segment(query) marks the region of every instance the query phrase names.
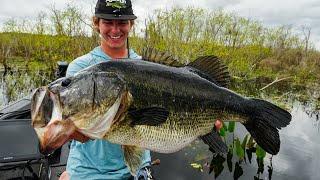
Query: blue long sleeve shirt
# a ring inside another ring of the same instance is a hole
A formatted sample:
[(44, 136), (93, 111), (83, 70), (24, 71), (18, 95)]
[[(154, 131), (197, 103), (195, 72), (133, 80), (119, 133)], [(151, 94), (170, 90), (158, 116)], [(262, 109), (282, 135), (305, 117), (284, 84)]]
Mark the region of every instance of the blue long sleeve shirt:
[[(91, 180), (105, 179), (110, 180), (115, 180), (126, 179), (131, 176), (129, 170), (125, 164), (124, 159), (123, 151), (120, 145), (109, 142), (105, 140), (89, 140), (88, 142), (84, 143), (76, 141), (72, 141), (70, 148), (70, 151), (67, 163), (67, 171), (69, 175), (71, 180), (82, 180), (86, 179)], [(94, 49), (90, 52), (80, 57), (71, 62), (67, 70), (66, 77), (72, 76), (79, 71), (85, 68), (98, 63), (108, 61), (112, 59), (103, 52), (100, 46)], [(148, 166), (151, 162), (150, 151), (146, 150), (144, 153), (143, 164), (142, 162), (141, 167)], [(135, 59), (142, 59), (133, 50), (129, 50), (130, 58)]]

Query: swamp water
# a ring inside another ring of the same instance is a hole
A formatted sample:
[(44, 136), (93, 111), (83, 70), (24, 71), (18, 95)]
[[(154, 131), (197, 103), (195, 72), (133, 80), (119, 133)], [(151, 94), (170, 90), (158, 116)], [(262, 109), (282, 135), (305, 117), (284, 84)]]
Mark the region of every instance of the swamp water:
[[(295, 99), (294, 96), (285, 96), (282, 102), (289, 108), (293, 118), (291, 124), (280, 131), (281, 147), (279, 154), (274, 157), (259, 150), (255, 151), (254, 147), (250, 147), (250, 142), (249, 137), (246, 138), (247, 132), (245, 128), (240, 124), (231, 125), (226, 123), (226, 131), (224, 138), (230, 148), (230, 152), (226, 155), (221, 156), (212, 154), (209, 150), (207, 146), (200, 141), (197, 141), (180, 151), (172, 154), (164, 154), (152, 153), (152, 159), (160, 159), (160, 165), (154, 167), (156, 178), (162, 180), (177, 180), (236, 179), (241, 179), (245, 180), (252, 179), (257, 180), (264, 179), (312, 180), (316, 180), (320, 179), (320, 122), (319, 118), (320, 114), (319, 107), (314, 106), (314, 102), (319, 103), (319, 94), (317, 98), (310, 96), (309, 100), (318, 99), (314, 101), (308, 101), (303, 103)], [(52, 80), (53, 75), (49, 73), (20, 72), (16, 73), (8, 74), (4, 77), (0, 77), (0, 107), (2, 107), (29, 94), (35, 88), (46, 84)], [(247, 143), (243, 143), (245, 138)]]

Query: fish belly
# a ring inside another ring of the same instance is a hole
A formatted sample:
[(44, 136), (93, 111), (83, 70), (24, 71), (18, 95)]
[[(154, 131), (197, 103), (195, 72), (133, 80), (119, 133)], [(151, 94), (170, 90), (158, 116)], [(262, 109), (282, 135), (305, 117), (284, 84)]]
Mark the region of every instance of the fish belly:
[(123, 124), (114, 129), (105, 139), (118, 144), (136, 146), (153, 151), (163, 153), (172, 153), (180, 150), (185, 147), (196, 139), (200, 136), (211, 132), (214, 126), (214, 119), (215, 118), (201, 115), (187, 115), (175, 114), (171, 114), (166, 122), (158, 126), (153, 126), (139, 125), (131, 127)]

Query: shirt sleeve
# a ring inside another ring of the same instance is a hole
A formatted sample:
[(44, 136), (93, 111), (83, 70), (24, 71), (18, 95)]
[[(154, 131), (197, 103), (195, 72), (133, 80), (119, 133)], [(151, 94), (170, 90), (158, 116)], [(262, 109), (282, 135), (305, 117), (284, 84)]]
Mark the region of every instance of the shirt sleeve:
[(130, 50), (130, 58), (135, 59), (140, 59), (141, 61), (142, 57), (143, 56), (141, 56), (136, 53), (131, 49)]
[(81, 57), (80, 57), (76, 59), (69, 64), (68, 69), (67, 67), (66, 77), (74, 76), (74, 74), (85, 68), (89, 66), (88, 61), (90, 60), (85, 56)]
[(70, 63), (67, 69), (66, 76), (67, 77), (73, 76), (74, 74), (82, 69), (81, 66), (77, 65), (79, 64), (74, 63)]

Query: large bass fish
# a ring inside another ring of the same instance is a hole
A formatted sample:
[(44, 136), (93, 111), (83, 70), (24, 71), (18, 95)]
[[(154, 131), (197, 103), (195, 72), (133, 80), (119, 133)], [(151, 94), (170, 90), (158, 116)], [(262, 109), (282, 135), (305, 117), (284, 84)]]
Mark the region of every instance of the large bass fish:
[(32, 98), (32, 115), (33, 125), (39, 137), (42, 152), (54, 150), (69, 140), (73, 139), (84, 142), (89, 139), (104, 139), (114, 143), (123, 145), (125, 160), (133, 175), (137, 170), (140, 164), (140, 158), (143, 149), (164, 153), (173, 153), (183, 148), (199, 137), (213, 149), (217, 152), (227, 152), (227, 148), (219, 136), (214, 130), (214, 122), (218, 119), (225, 121), (237, 121), (243, 124), (257, 143), (266, 151), (271, 154), (278, 154), (280, 146), (280, 142), (278, 130), (288, 125), (292, 119), (290, 113), (271, 103), (263, 100), (244, 97), (225, 88), (230, 78), (225, 66), (220, 63), (219, 59), (213, 56), (201, 57), (183, 67), (177, 60), (170, 56), (150, 49), (142, 60), (135, 60), (127, 59), (104, 62), (87, 68), (79, 72), (73, 77), (59, 79), (45, 87), (37, 89)]

